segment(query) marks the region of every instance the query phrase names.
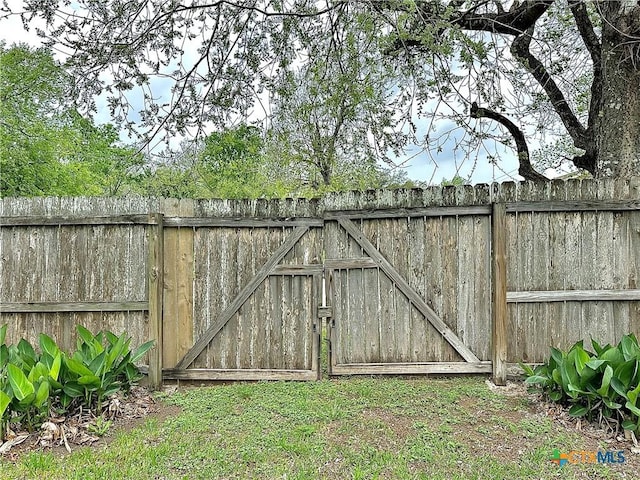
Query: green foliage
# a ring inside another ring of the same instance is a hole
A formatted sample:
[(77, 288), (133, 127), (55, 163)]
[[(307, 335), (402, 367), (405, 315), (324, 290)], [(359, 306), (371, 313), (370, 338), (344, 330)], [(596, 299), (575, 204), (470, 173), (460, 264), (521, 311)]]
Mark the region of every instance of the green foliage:
[(113, 195), (119, 193), (141, 159), (134, 149), (120, 146), (117, 132), (112, 125), (96, 126), (78, 113), (71, 99), (71, 92), (74, 82), (53, 58), (50, 51), (43, 48), (33, 49), (23, 44), (5, 48), (4, 44), (0, 43), (0, 130), (0, 196), (77, 195)]
[(610, 345), (602, 346), (592, 339), (591, 343), (595, 353), (584, 349), (582, 341), (576, 343), (565, 353), (551, 346), (551, 355), (547, 362), (534, 368), (520, 363), (526, 374), (525, 383), (535, 390), (541, 390), (553, 401), (569, 406), (569, 413), (573, 416), (621, 425), (624, 429), (640, 433), (640, 403), (637, 399), (640, 395), (640, 349), (637, 339), (632, 333), (623, 337), (616, 347)]
[[(359, 57), (352, 31), (345, 46), (351, 60), (348, 72), (329, 72), (326, 67), (311, 68), (302, 76), (294, 78), (280, 89), (281, 94), (294, 95), (296, 100), (279, 104), (277, 119), (268, 135), (255, 127), (246, 125), (215, 131), (199, 143), (188, 144), (162, 165), (150, 160), (145, 167), (144, 158), (133, 149), (120, 144), (117, 130), (111, 125), (96, 126), (76, 110), (72, 94), (74, 81), (54, 59), (49, 50), (18, 45), (7, 48), (0, 44), (0, 147), (0, 196), (25, 196), (114, 195), (130, 193), (175, 198), (267, 198), (293, 196), (311, 197), (334, 191), (403, 186), (410, 186), (403, 171), (386, 169), (378, 160), (385, 159), (387, 150), (400, 139), (385, 131), (392, 122), (389, 111), (383, 125), (375, 126), (361, 118), (362, 108), (384, 110), (383, 87), (387, 77), (377, 70), (375, 59)], [(361, 74), (367, 77), (367, 88), (362, 88), (350, 78)], [(380, 139), (376, 148), (368, 142), (369, 137)], [(366, 23), (366, 16), (358, 21)]]
[(0, 328), (0, 393), (0, 439), (6, 426), (11, 419), (22, 424), (25, 428), (32, 430), (36, 427), (47, 417), (50, 406), (50, 394), (57, 384), (61, 361), (60, 352), (52, 359), (38, 355), (30, 344), (23, 339), (16, 345), (7, 346), (4, 342), (6, 331), (6, 324)]
[(131, 339), (125, 332), (119, 337), (107, 331), (94, 335), (79, 324), (77, 328), (79, 338), (76, 350), (71, 357), (65, 356), (63, 360), (65, 365), (65, 380), (61, 397), (62, 405), (69, 405), (76, 399), (82, 399), (84, 405), (101, 412), (104, 400), (121, 390), (128, 391), (133, 383), (142, 378), (134, 364), (153, 346), (153, 341), (146, 342), (133, 352), (129, 347)]
[(153, 168), (145, 168), (142, 174), (138, 176), (136, 180), (135, 191), (144, 196), (171, 198), (203, 198), (197, 183), (197, 178), (191, 168), (178, 165), (164, 165)]
[(183, 144), (180, 151), (172, 153), (172, 160), (163, 165), (147, 168), (135, 181), (134, 191), (143, 195), (171, 198), (280, 198), (293, 196), (312, 197), (333, 191), (358, 190), (391, 187), (412, 187), (403, 170), (390, 170), (370, 161), (337, 159), (331, 166), (330, 183), (325, 184), (313, 157), (308, 157), (309, 152), (300, 154), (283, 138), (277, 138), (269, 135), (265, 140), (261, 131), (254, 126), (242, 125), (210, 134), (202, 144), (190, 143)]
[(469, 180), (456, 174), (451, 180), (448, 180), (444, 178), (442, 179), (441, 184), (443, 186), (461, 186), (467, 184), (468, 184)]
[[(269, 139), (266, 153), (266, 161), (272, 176), (276, 180), (272, 180), (286, 196), (307, 197), (317, 197), (329, 192), (375, 189), (380, 188), (412, 188), (416, 185), (407, 178), (406, 172), (401, 169), (391, 169), (377, 163), (371, 159), (367, 160), (360, 159), (352, 160), (340, 155), (332, 165), (327, 185), (319, 167), (311, 153), (296, 153), (295, 148), (287, 144), (285, 139)], [(277, 147), (273, 146), (278, 143)]]
[(259, 129), (245, 125), (241, 125), (236, 128), (210, 134), (205, 140), (203, 149), (199, 156), (196, 169), (204, 188), (212, 197), (223, 198), (248, 198), (264, 196), (272, 196), (267, 175), (263, 168), (264, 164), (262, 155), (263, 143)]
[(88, 430), (96, 435), (101, 437), (104, 436), (111, 426), (112, 422), (110, 420), (106, 420), (104, 416), (100, 416), (95, 419), (94, 423), (93, 423), (88, 426)]
[(153, 345), (152, 340), (131, 351), (129, 338), (125, 332), (119, 337), (108, 331), (100, 332), (95, 336), (82, 326), (77, 325), (78, 337), (77, 350), (70, 355), (60, 350), (54, 340), (44, 334), (39, 335), (40, 354), (24, 338), (16, 345), (5, 345), (7, 325), (0, 326), (0, 440), (9, 422), (19, 423), (25, 428), (32, 430), (40, 425), (48, 416), (54, 405), (60, 405), (67, 411), (79, 405), (101, 413), (104, 400), (121, 390), (128, 391), (133, 384), (140, 379), (141, 375), (135, 364)]
[(184, 143), (179, 151), (171, 153), (170, 161), (158, 166), (150, 166), (136, 179), (137, 185), (134, 190), (140, 194), (170, 198), (251, 198), (284, 196), (284, 192), (278, 188), (278, 183), (269, 172), (266, 160), (263, 154), (263, 144), (261, 132), (257, 128), (243, 125), (237, 127), (212, 133), (201, 143)]

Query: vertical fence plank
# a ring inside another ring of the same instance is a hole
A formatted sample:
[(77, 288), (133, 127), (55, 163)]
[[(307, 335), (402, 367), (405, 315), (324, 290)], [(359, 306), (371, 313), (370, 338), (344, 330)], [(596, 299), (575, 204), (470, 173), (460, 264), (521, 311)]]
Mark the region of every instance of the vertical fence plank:
[(506, 269), (506, 211), (504, 203), (494, 203), (492, 207), (492, 295), (493, 306), (492, 351), (493, 372), (494, 382), (498, 385), (505, 385), (507, 376), (507, 335), (508, 331), (507, 318), (507, 301), (506, 294), (507, 290)]
[(162, 383), (162, 370), (163, 320), (162, 316), (163, 310), (163, 283), (164, 261), (163, 218), (162, 214), (150, 214), (150, 219), (156, 223), (149, 227), (148, 244), (149, 265), (148, 276), (149, 322), (149, 330), (150, 338), (156, 342), (149, 354), (149, 381), (152, 388), (160, 389)]
[[(193, 313), (194, 293), (193, 289), (194, 275), (194, 228), (188, 227), (172, 227), (163, 229), (164, 235), (164, 282), (163, 305), (163, 358), (164, 368), (173, 368), (181, 357), (189, 350), (194, 341)], [(192, 217), (194, 213), (194, 201), (190, 199), (166, 199), (164, 203), (164, 214), (169, 217), (177, 216)]]
[[(194, 229), (190, 228), (178, 229), (177, 235), (178, 249), (179, 255), (177, 258), (177, 319), (176, 350), (177, 356), (175, 363), (188, 351), (194, 340), (193, 329), (193, 300), (194, 296), (193, 292), (194, 272), (193, 264), (194, 260)], [(179, 214), (183, 216), (193, 216), (194, 212), (194, 204), (192, 199), (181, 199), (179, 205)]]
[[(164, 238), (164, 277), (163, 300), (163, 363), (165, 368), (170, 368), (175, 366), (179, 359), (177, 351), (176, 339), (179, 331), (178, 323), (179, 319), (178, 310), (178, 265), (179, 246), (178, 237), (180, 228), (174, 228), (168, 227), (163, 230)], [(167, 217), (171, 217), (179, 215), (179, 200), (175, 199), (165, 199), (163, 207), (164, 213)]]

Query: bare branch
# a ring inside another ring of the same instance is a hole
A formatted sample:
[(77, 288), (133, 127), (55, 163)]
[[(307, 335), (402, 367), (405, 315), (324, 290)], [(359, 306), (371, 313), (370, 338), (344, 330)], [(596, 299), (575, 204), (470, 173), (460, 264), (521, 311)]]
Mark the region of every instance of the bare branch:
[[(591, 95), (588, 122), (588, 134), (592, 137), (595, 123), (602, 104), (602, 67), (601, 42), (596, 33), (590, 19), (584, 2), (578, 1), (571, 1), (570, 7), (576, 23), (577, 28), (586, 47), (589, 52), (593, 62), (593, 78), (591, 88)], [(586, 155), (585, 160), (581, 157), (576, 160), (580, 163), (586, 163), (589, 167), (582, 167), (593, 173), (595, 170), (595, 158), (591, 155)]]
[(503, 125), (511, 134), (515, 140), (519, 162), (519, 168), (518, 173), (527, 180), (538, 181), (548, 181), (548, 178), (536, 171), (531, 165), (530, 156), (525, 137), (521, 130), (511, 121), (501, 114), (492, 110), (478, 107), (477, 103), (473, 102), (471, 107), (470, 116), (473, 118), (488, 118), (496, 121)]
[(594, 27), (590, 19), (584, 1), (575, 1), (568, 2), (575, 20), (576, 25), (586, 47), (589, 52), (594, 63), (594, 65), (599, 65), (601, 61), (601, 45), (599, 37), (595, 32)]
[(587, 152), (584, 154), (573, 158), (572, 161), (577, 168), (582, 168), (586, 170), (595, 176), (597, 167), (597, 156), (593, 149), (594, 148), (589, 148)]
[(533, 76), (548, 96), (554, 109), (561, 119), (565, 127), (571, 136), (576, 147), (586, 149), (588, 142), (588, 136), (585, 128), (575, 115), (557, 84), (542, 63), (530, 52), (530, 45), (534, 31), (534, 27), (530, 27), (527, 32), (522, 35), (517, 36), (512, 43), (511, 48), (512, 53)]
[(464, 29), (514, 35), (519, 35), (535, 24), (538, 20), (551, 6), (555, 0), (546, 0), (542, 1), (525, 1), (521, 3), (515, 2), (509, 11), (499, 10), (498, 13), (485, 13), (479, 14), (475, 13), (475, 8), (465, 13), (460, 17), (454, 20), (454, 23)]

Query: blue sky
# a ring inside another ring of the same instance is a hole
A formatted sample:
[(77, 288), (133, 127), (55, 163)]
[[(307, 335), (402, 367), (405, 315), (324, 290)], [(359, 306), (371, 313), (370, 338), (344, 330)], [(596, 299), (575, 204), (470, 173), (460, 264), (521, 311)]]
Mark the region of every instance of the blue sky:
[[(407, 154), (405, 158), (399, 158), (398, 162), (407, 166), (407, 173), (411, 179), (433, 183), (439, 183), (444, 179), (450, 180), (457, 175), (469, 180), (472, 184), (514, 180), (518, 178), (517, 174), (518, 164), (513, 150), (501, 146), (496, 152), (500, 157), (499, 163), (495, 164), (491, 163), (485, 150), (469, 152), (454, 148), (464, 134), (463, 129), (457, 129), (453, 133), (441, 147), (441, 152), (434, 151), (428, 152), (416, 147), (407, 149)], [(424, 135), (429, 119), (417, 118), (414, 122), (418, 130), (418, 135)], [(447, 127), (443, 124), (439, 126), (442, 131)]]
[[(433, 151), (429, 152), (421, 151), (417, 148), (407, 148), (406, 155), (398, 158), (397, 163), (406, 167), (407, 174), (413, 180), (432, 183), (439, 183), (444, 179), (450, 179), (457, 175), (467, 179), (472, 183), (489, 183), (495, 181), (505, 181), (517, 179), (517, 161), (513, 151), (503, 148), (497, 152), (500, 156), (500, 163), (496, 165), (490, 162), (485, 151), (474, 152), (470, 155), (454, 148), (457, 142), (464, 133), (461, 129), (449, 138), (442, 146), (441, 151), (437, 152)], [(21, 21), (17, 16), (0, 21), (0, 39), (6, 41), (7, 45), (17, 42), (25, 42), (34, 46), (40, 46), (40, 41), (33, 31), (29, 32), (24, 31)], [(94, 119), (98, 123), (111, 122), (105, 99), (101, 97), (96, 100), (98, 111)], [(418, 136), (425, 134), (429, 120), (424, 118), (415, 118), (415, 123), (418, 130)], [(154, 92), (166, 91), (168, 95), (171, 84), (166, 81), (154, 85)], [(134, 106), (141, 105), (141, 95), (133, 95), (130, 99)], [(135, 121), (135, 116), (130, 117)]]

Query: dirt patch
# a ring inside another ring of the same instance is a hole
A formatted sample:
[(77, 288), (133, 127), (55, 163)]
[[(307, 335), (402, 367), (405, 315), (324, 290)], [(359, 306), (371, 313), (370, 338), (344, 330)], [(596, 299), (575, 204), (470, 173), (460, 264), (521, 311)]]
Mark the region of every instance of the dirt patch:
[(0, 446), (4, 450), (0, 458), (11, 461), (15, 461), (24, 454), (33, 451), (51, 451), (60, 455), (66, 455), (79, 447), (104, 448), (122, 431), (129, 431), (141, 425), (148, 419), (156, 419), (160, 421), (177, 415), (182, 411), (179, 407), (164, 404), (155, 400), (154, 396), (144, 387), (133, 387), (126, 397), (118, 395), (111, 399), (100, 419), (87, 411), (80, 410), (67, 417), (53, 417), (43, 424), (42, 429), (33, 433), (23, 432), (9, 432), (7, 441)]
[[(382, 450), (394, 451), (416, 432), (421, 425), (437, 438), (450, 439), (455, 443), (461, 445), (475, 457), (492, 456), (502, 461), (517, 462), (526, 456), (542, 450), (546, 456), (539, 461), (550, 460), (553, 447), (567, 454), (575, 450), (579, 452), (623, 451), (625, 459), (624, 465), (611, 466), (624, 478), (640, 478), (640, 451), (631, 440), (624, 438), (624, 434), (614, 432), (569, 416), (566, 409), (558, 405), (544, 402), (541, 396), (530, 394), (521, 382), (513, 382), (502, 388), (492, 384), (488, 387), (500, 396), (493, 399), (480, 399), (469, 396), (462, 396), (450, 406), (453, 414), (423, 415), (398, 415), (381, 408), (364, 409), (357, 417), (337, 420), (327, 425), (321, 433), (332, 444), (348, 446), (363, 442)], [(559, 445), (550, 444), (551, 438), (562, 438), (564, 434), (579, 434), (575, 444)], [(344, 460), (339, 457), (326, 464), (324, 474), (344, 469)], [(599, 465), (595, 465), (588, 472), (584, 472), (584, 478), (598, 478)], [(412, 462), (411, 467), (418, 471), (424, 470), (419, 463)], [(574, 478), (582, 478), (583, 472), (575, 472)]]
[(547, 402), (541, 395), (529, 393), (521, 382), (511, 383), (504, 387), (499, 387), (487, 382), (491, 390), (502, 395), (505, 402), (504, 408), (492, 413), (475, 408), (472, 401), (466, 399), (464, 406), (477, 420), (473, 425), (465, 426), (458, 433), (475, 452), (499, 456), (506, 455), (515, 458), (542, 446), (547, 437), (565, 433), (578, 434), (581, 438), (581, 445), (557, 445), (558, 450), (568, 454), (575, 450), (579, 452), (624, 451), (624, 474), (632, 478), (640, 478), (640, 449), (634, 439), (627, 436), (619, 429), (605, 427), (569, 416), (567, 409), (557, 404)]
[(394, 414), (384, 409), (373, 408), (364, 410), (357, 416), (352, 418), (336, 420), (327, 424), (319, 433), (330, 443), (347, 446), (365, 443), (382, 450), (395, 451), (412, 432), (412, 426), (417, 418)]
[(366, 410), (362, 413), (365, 418), (370, 417), (376, 417), (388, 425), (390, 429), (394, 432), (397, 437), (402, 438), (406, 437), (412, 432), (415, 419), (404, 415), (397, 415), (381, 409), (373, 409), (371, 410)]

